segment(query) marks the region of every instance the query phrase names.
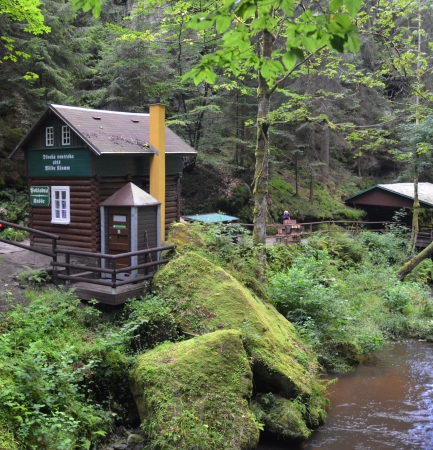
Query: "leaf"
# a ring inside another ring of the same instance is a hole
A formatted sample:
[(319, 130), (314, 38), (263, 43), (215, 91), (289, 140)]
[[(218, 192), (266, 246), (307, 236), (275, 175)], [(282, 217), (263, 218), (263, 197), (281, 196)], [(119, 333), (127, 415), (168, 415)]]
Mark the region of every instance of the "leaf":
[(360, 48), (360, 43), (358, 37), (348, 36), (348, 41), (347, 46), (349, 50), (355, 53), (359, 52)]
[(267, 80), (270, 79), (270, 71), (268, 65), (266, 63), (261, 67), (260, 71), (261, 75)]
[(93, 8), (92, 13), (95, 18), (97, 18), (101, 15), (100, 14), (102, 7), (102, 3), (100, 0), (96, 0)]
[(343, 4), (343, 0), (331, 0), (330, 3), (330, 10), (334, 12), (338, 11), (341, 7)]
[(345, 39), (338, 35), (333, 35), (330, 39), (330, 46), (335, 50), (341, 53), (344, 53), (346, 41)]
[(293, 15), (294, 7), (294, 2), (291, 0), (281, 0), (280, 5), (281, 8), (288, 17), (290, 17)]
[(344, 4), (346, 7), (349, 13), (352, 17), (356, 15), (358, 13), (362, 6), (363, 2), (362, 0), (343, 0)]
[(282, 59), (283, 63), (288, 71), (289, 70), (290, 70), (295, 66), (297, 59), (296, 55), (291, 51), (290, 51), (283, 54)]
[(218, 33), (223, 33), (229, 28), (232, 21), (232, 16), (230, 15), (218, 15), (216, 19), (216, 28)]

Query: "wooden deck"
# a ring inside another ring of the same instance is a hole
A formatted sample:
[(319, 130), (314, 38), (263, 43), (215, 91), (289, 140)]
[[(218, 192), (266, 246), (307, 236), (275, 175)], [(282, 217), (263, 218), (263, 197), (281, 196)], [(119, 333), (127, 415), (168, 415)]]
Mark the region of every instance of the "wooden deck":
[(114, 289), (110, 286), (93, 284), (84, 282), (78, 282), (70, 285), (74, 290), (75, 295), (82, 300), (96, 300), (99, 302), (115, 306), (125, 303), (129, 299), (138, 298), (145, 294), (148, 287), (148, 283), (144, 282), (119, 286)]

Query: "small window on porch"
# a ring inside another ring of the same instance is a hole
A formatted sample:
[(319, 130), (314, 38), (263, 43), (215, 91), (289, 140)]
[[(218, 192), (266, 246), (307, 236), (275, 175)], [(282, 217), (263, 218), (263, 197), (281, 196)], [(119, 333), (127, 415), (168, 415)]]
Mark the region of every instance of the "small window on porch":
[(52, 216), (51, 223), (64, 224), (70, 224), (70, 190), (69, 186), (51, 186), (51, 198)]
[(52, 127), (47, 127), (46, 130), (46, 146), (54, 146), (54, 128)]

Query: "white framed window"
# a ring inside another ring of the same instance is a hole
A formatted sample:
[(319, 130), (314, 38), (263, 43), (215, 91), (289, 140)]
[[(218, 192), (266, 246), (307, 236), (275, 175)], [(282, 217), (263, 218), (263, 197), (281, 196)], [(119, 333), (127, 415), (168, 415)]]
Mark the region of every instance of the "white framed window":
[(46, 130), (46, 146), (54, 146), (54, 127), (47, 127)]
[(71, 141), (70, 128), (67, 126), (62, 126), (62, 145), (70, 145)]
[(52, 214), (51, 223), (66, 224), (70, 223), (70, 186), (51, 186), (51, 204)]

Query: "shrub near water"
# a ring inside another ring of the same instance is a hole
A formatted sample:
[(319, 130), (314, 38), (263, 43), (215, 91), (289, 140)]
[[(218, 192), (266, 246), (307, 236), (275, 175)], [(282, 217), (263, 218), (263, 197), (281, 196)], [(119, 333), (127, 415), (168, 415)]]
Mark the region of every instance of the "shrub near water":
[(267, 291), (278, 310), (294, 323), (301, 334), (314, 349), (320, 360), (327, 368), (342, 371), (349, 369), (346, 363), (353, 364), (359, 355), (369, 355), (381, 349), (387, 339), (404, 336), (424, 337), (430, 339), (433, 333), (430, 318), (433, 312), (432, 301), (425, 283), (419, 281), (429, 279), (431, 263), (427, 262), (414, 272), (407, 282), (400, 282), (395, 276), (396, 270), (404, 261), (406, 237), (401, 235), (372, 233), (366, 232), (357, 237), (342, 236), (328, 237), (316, 237), (309, 239), (309, 245), (302, 246), (302, 254), (291, 260), (286, 269), (269, 273)]

